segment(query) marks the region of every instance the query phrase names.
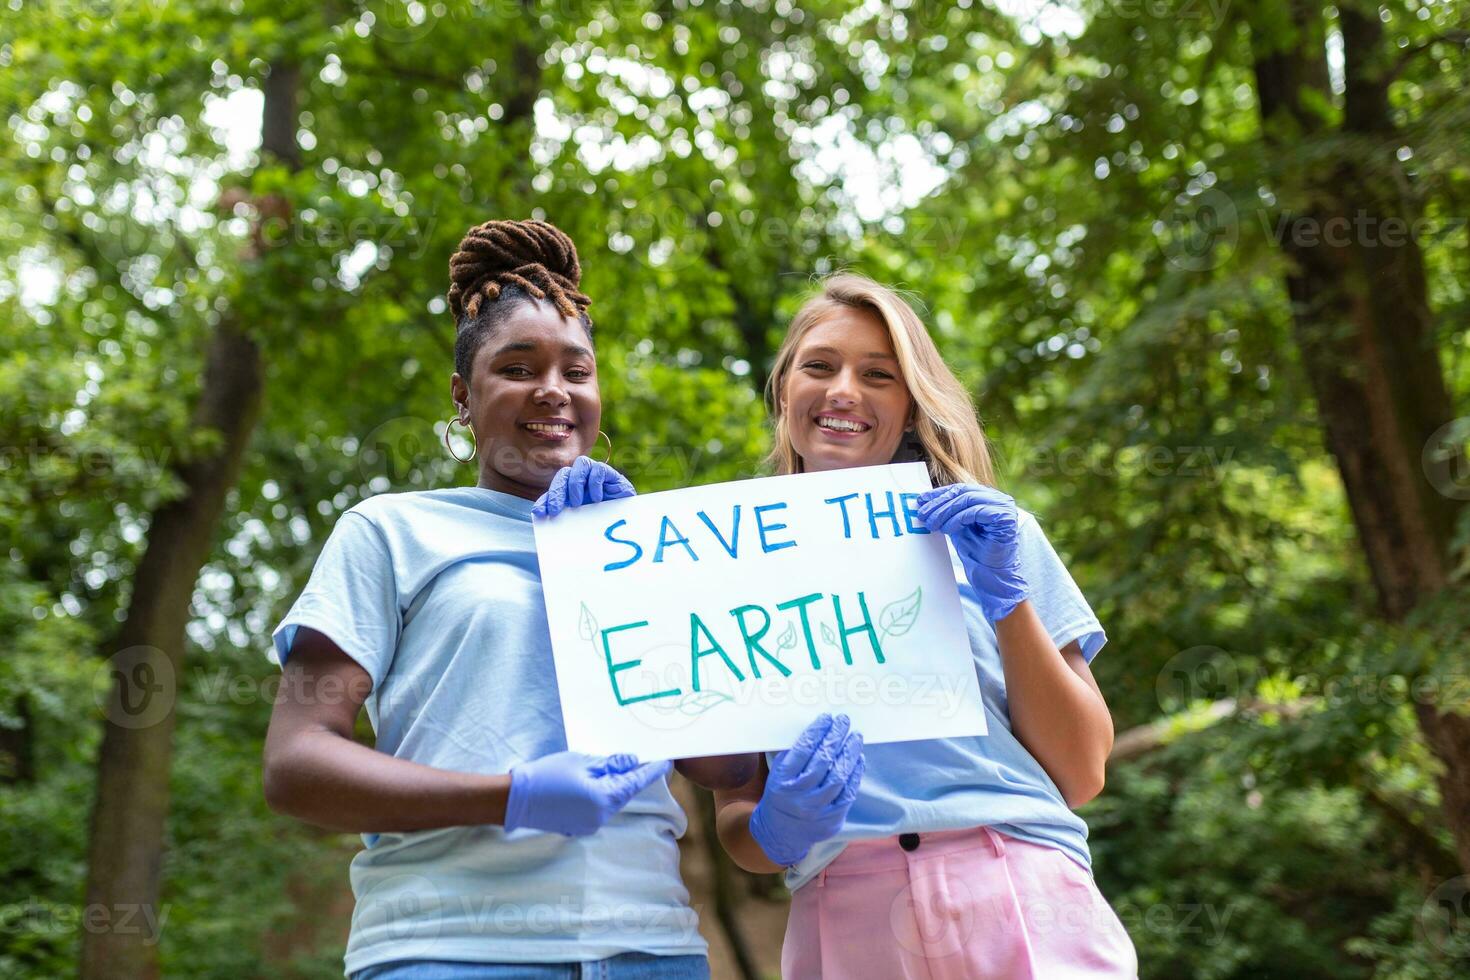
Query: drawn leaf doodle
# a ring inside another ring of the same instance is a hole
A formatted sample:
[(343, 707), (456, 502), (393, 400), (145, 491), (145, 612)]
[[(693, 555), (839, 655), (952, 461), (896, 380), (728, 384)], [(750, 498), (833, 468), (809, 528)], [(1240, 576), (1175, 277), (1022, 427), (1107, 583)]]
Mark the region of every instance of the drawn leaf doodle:
[(836, 647), (837, 643), (836, 637), (829, 625), (825, 623), (821, 623), (821, 635), (824, 641), (831, 646)]
[(910, 594), (885, 606), (880, 613), (879, 626), (884, 634), (890, 636), (900, 636), (906, 633), (915, 625), (922, 602), (922, 588), (918, 587)]
[(790, 623), (778, 638), (778, 649), (790, 649), (795, 647), (797, 643), (796, 631), (794, 623)]
[(692, 692), (679, 700), (678, 707), (681, 712), (687, 715), (699, 715), (727, 701), (733, 701), (732, 696), (716, 691), (705, 691), (703, 692)]
[(597, 635), (597, 623), (595, 618), (584, 601), (580, 607), (579, 623), (578, 625), (580, 639), (591, 641)]

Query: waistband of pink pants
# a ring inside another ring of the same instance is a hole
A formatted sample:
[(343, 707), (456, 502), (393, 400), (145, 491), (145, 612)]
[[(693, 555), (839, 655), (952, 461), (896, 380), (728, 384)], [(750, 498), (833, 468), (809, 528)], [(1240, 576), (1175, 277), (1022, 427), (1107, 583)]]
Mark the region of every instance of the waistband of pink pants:
[(997, 857), (1004, 856), (1009, 848), (1046, 850), (1041, 846), (1011, 837), (989, 827), (979, 826), (964, 829), (905, 834), (850, 841), (842, 852), (816, 876), (817, 883), (828, 876), (852, 875), (903, 869), (918, 861), (984, 848)]

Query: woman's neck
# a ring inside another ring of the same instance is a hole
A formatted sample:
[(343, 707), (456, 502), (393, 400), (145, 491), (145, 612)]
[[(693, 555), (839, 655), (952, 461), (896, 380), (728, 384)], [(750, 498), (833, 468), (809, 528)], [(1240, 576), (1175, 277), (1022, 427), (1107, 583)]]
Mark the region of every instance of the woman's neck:
[(524, 483), (487, 467), (481, 469), (477, 487), (516, 496), (528, 500), (535, 501), (547, 490), (549, 483)]

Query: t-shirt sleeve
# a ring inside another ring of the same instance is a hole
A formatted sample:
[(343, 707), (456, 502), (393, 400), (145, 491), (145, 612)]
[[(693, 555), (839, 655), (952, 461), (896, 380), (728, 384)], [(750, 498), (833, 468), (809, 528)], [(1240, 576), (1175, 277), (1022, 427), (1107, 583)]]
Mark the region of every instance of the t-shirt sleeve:
[(1084, 658), (1089, 664), (1106, 643), (1106, 635), (1095, 614), (1051, 544), (1034, 515), (1022, 514), (1018, 531), (1018, 539), (1022, 573), (1031, 590), (1029, 597), (1050, 637), (1060, 650), (1077, 640)]
[(273, 633), (272, 658), (284, 666), (299, 628), (308, 627), (327, 636), (370, 675), (376, 690), (388, 670), (399, 637), (402, 621), (391, 554), (380, 530), (366, 517), (350, 511), (341, 516), (318, 557), (306, 587)]

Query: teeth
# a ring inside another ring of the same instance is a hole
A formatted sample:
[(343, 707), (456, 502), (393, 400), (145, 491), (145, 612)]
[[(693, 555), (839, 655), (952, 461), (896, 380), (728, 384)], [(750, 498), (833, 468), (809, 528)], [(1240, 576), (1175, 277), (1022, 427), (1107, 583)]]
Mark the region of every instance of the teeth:
[(532, 431), (552, 432), (556, 433), (569, 432), (572, 428), (569, 424), (563, 423), (540, 423), (535, 422), (526, 424), (526, 428)]
[(833, 430), (859, 432), (867, 430), (868, 425), (850, 420), (827, 417), (822, 417), (817, 420), (817, 424), (821, 427)]

